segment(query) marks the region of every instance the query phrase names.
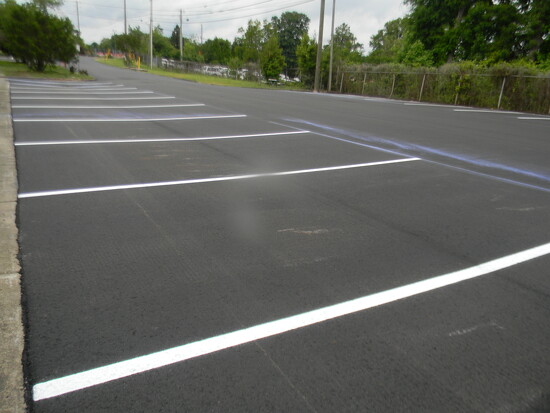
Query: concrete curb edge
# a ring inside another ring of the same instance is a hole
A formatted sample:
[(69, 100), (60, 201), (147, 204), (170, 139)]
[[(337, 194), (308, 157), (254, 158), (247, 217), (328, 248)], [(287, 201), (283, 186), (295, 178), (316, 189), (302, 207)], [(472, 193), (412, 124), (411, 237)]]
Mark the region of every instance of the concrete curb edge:
[(22, 360), (24, 349), (24, 329), (22, 320), (20, 267), (18, 257), (19, 248), (18, 243), (18, 230), (16, 224), (17, 190), (18, 186), (13, 138), (9, 84), (8, 80), (0, 76), (0, 413), (22, 413), (27, 411)]

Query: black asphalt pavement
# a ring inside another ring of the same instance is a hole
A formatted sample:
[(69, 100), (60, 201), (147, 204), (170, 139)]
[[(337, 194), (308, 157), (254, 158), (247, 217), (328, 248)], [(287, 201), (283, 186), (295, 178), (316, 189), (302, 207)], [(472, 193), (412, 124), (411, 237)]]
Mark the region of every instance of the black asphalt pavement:
[[(97, 82), (65, 84), (11, 81), (11, 92), (19, 185), (18, 217), (27, 330), (28, 378), (35, 400), (31, 407), (34, 412), (429, 412), (550, 412), (550, 117), (500, 112), (464, 111), (471, 109), (349, 96), (211, 86), (108, 67), (87, 59), (82, 64)], [(479, 276), (374, 306), (260, 338), (133, 373), (71, 388), (83, 372), (95, 378), (104, 374), (96, 369), (178, 347), (309, 312), (400, 287), (415, 288), (415, 282), (480, 267)], [(511, 258), (524, 251), (544, 251), (517, 261)], [(498, 270), (489, 269), (500, 258)]]

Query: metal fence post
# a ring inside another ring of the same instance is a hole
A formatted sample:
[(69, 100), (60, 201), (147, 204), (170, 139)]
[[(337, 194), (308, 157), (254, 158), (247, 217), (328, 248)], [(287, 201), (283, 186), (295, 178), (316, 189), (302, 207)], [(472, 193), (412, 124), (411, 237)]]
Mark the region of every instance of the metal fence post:
[(423, 77), (419, 98), (419, 103), (422, 99), (422, 98), (425, 82), (426, 78), (426, 74), (424, 74)]
[(498, 102), (497, 109), (500, 109), (503, 95), (504, 89), (506, 82), (506, 77), (504, 77), (503, 82), (502, 84), (500, 93)]
[(393, 78), (391, 91), (389, 97), (390, 98), (391, 98), (394, 92), (395, 85), (396, 79), (396, 74), (393, 74)]
[(364, 78), (362, 88), (362, 89), (361, 95), (364, 95), (364, 91), (366, 83), (367, 75), (367, 74), (365, 71)]
[(341, 82), (340, 87), (340, 93), (342, 93), (343, 89), (343, 84), (345, 72), (342, 72)]
[(461, 84), (462, 78), (462, 76), (460, 76), (458, 82), (457, 88), (457, 92), (455, 98), (454, 105), (457, 105), (460, 91)]

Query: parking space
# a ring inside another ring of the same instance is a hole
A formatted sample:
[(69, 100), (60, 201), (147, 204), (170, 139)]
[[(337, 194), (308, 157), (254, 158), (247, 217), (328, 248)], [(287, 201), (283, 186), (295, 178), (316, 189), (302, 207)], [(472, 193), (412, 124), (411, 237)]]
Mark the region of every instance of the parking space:
[(251, 136), (228, 138), (183, 141), (118, 143), (97, 145), (74, 145), (22, 146), (17, 148), (21, 161), (33, 165), (33, 169), (21, 174), (20, 183), (20, 192), (24, 193), (38, 191), (102, 186), (218, 177), (223, 176), (282, 172), (401, 159), (385, 153), (366, 150), (358, 151), (351, 145), (310, 134), (288, 130), (280, 134), (264, 134), (260, 136)]
[[(173, 97), (169, 107), (133, 108), (125, 101), (91, 101), (79, 108), (59, 103), (58, 98), (104, 98), (119, 91), (123, 99), (146, 92), (154, 98), (167, 97), (116, 83), (64, 85), (53, 82), (12, 82), (12, 100), (28, 94), (32, 99), (12, 102), (20, 188), (21, 247), (28, 318), (30, 372), (35, 391), (34, 411), (357, 411), (373, 405), (384, 411), (438, 411), (445, 399), (444, 411), (483, 410), (487, 403), (514, 403), (542, 381), (550, 366), (545, 349), (550, 339), (537, 320), (550, 316), (550, 308), (538, 292), (522, 292), (526, 301), (505, 304), (513, 282), (521, 282), (524, 262), (529, 282), (544, 291), (549, 287), (541, 276), (548, 264), (548, 192), (489, 179), (410, 156), (328, 135), (318, 129), (299, 129), (296, 123), (268, 121), (201, 102)], [(483, 401), (482, 384), (507, 373), (498, 363), (507, 356), (512, 370), (533, 369), (529, 379), (495, 380), (498, 391)], [(472, 372), (459, 370), (459, 365), (483, 365), (477, 387), (466, 384)], [(468, 354), (468, 350), (498, 339), (497, 356), (483, 360), (485, 349)], [(461, 285), (455, 282), (503, 270), (503, 280), (480, 278)], [(537, 356), (528, 360), (510, 353), (520, 346)], [(537, 316), (520, 324), (513, 314), (526, 310)], [(417, 282), (443, 277), (441, 286), (417, 287)], [(518, 333), (540, 331), (528, 344)], [(360, 297), (367, 298), (351, 310), (342, 308)], [(385, 297), (373, 305), (368, 298), (379, 293)], [(260, 332), (271, 322), (277, 322), (272, 333)], [(447, 285), (435, 294), (420, 294)], [(355, 312), (372, 308), (367, 317)]]

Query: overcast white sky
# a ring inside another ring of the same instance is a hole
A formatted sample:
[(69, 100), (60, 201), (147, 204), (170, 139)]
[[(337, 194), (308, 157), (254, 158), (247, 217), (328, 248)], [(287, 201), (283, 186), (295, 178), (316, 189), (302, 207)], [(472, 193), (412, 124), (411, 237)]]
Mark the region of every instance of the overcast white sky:
[[(166, 36), (170, 36), (173, 29), (179, 22), (179, 10), (183, 9), (183, 36), (200, 40), (202, 23), (203, 40), (219, 37), (232, 41), (238, 34), (238, 27), (245, 27), (250, 19), (268, 20), (274, 15), (280, 16), (284, 11), (296, 11), (306, 14), (310, 19), (310, 34), (319, 33), (320, 0), (153, 0), (153, 26), (160, 24)], [(403, 16), (408, 10), (401, 0), (336, 0), (336, 10), (335, 27), (346, 22), (367, 51), (370, 37), (383, 27), (385, 22)], [(78, 0), (78, 6), (82, 36), (86, 43), (96, 42), (115, 33), (124, 33), (124, 0)], [(126, 0), (127, 18), (128, 25), (140, 27), (142, 31), (149, 32), (150, 0)], [(56, 11), (58, 15), (69, 17), (77, 28), (77, 0), (65, 0), (64, 5)], [(326, 43), (330, 36), (332, 9), (333, 0), (326, 0), (324, 38)]]

